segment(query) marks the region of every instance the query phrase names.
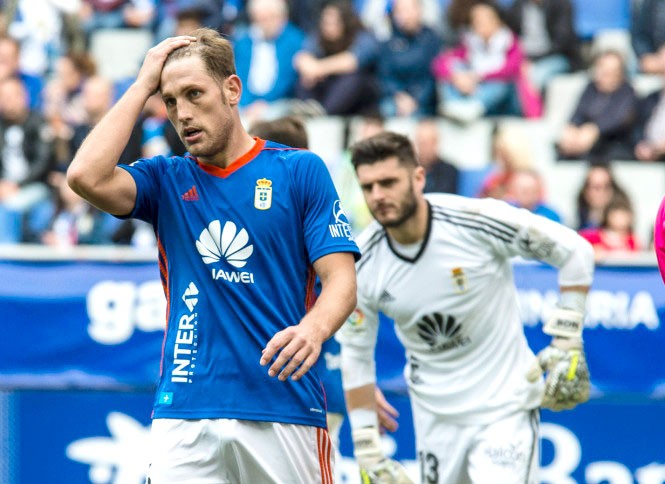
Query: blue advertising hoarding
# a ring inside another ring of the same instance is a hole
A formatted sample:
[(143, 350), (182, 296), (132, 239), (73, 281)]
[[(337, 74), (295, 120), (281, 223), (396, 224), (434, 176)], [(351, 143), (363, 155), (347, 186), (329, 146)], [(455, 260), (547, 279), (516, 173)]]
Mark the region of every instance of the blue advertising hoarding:
[[(58, 261), (38, 262), (0, 260), (0, 302), (4, 336), (0, 340), (0, 426), (0, 482), (9, 484), (62, 483), (128, 484), (142, 481), (145, 464), (144, 447), (162, 343), (165, 311), (164, 298), (155, 262)], [(594, 400), (567, 413), (542, 412), (542, 481), (548, 483), (629, 483), (652, 484), (665, 482), (665, 411), (664, 390), (665, 360), (661, 355), (664, 345), (665, 293), (656, 267), (600, 266), (588, 302), (585, 341), (594, 387)], [(403, 351), (388, 320), (381, 327), (377, 367), (380, 385), (401, 412), (399, 432), (385, 438), (386, 447), (417, 476), (410, 411), (402, 373)], [(535, 351), (546, 345), (549, 338), (542, 334), (540, 323), (557, 300), (556, 270), (539, 264), (516, 264), (515, 274), (527, 337)], [(339, 482), (355, 482), (356, 476), (346, 426), (342, 435), (341, 450), (344, 457), (338, 460)]]

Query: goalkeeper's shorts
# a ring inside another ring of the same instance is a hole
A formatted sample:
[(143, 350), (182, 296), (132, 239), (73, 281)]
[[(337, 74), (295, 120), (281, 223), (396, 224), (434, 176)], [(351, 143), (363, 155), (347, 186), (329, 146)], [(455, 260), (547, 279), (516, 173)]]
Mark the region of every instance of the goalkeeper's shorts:
[(316, 427), (301, 425), (229, 419), (204, 419), (194, 420), (172, 419), (154, 419), (150, 433), (148, 483), (155, 484), (195, 483), (200, 484), (288, 483), (332, 483), (334, 452), (327, 430)]
[(539, 444), (538, 440), (539, 418), (539, 410), (521, 411), (487, 425), (457, 425), (442, 421), (440, 418), (414, 404), (413, 408), (417, 450), (421, 469), (423, 473), (422, 482), (428, 484), (433, 483), (514, 484), (518, 483), (531, 484), (538, 484)]

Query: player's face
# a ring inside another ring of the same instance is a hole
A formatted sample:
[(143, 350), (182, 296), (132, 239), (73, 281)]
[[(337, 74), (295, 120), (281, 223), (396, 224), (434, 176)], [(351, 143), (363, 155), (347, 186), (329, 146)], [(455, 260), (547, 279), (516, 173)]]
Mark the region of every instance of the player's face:
[[(228, 88), (236, 79), (228, 78), (223, 81), (214, 78), (209, 75), (202, 60), (197, 55), (169, 61), (162, 71), (161, 82), (161, 94), (167, 109), (168, 117), (176, 129), (188, 152), (202, 161), (209, 163), (226, 151), (234, 120), (231, 103), (228, 98)], [(230, 92), (234, 100), (235, 93), (233, 85)]]
[(358, 165), (357, 176), (370, 212), (379, 223), (385, 227), (398, 227), (415, 215), (424, 184), (424, 172), (422, 167), (410, 168), (400, 164), (396, 157), (392, 157), (370, 164)]

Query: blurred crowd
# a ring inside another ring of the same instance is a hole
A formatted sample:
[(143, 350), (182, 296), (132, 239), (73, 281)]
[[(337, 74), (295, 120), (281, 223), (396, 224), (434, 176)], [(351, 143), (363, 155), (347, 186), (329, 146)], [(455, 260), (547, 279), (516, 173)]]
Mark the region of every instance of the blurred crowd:
[[(555, 138), (557, 159), (588, 161), (586, 178), (579, 181), (576, 221), (570, 222), (596, 247), (599, 258), (608, 252), (636, 252), (649, 243), (634, 236), (633, 205), (622, 185), (631, 181), (614, 179), (612, 160), (633, 160), (637, 163), (665, 162), (665, 89), (639, 97), (630, 80), (636, 74), (665, 77), (665, 1), (632, 0), (630, 11), (630, 52), (611, 48), (595, 51), (589, 47), (594, 39), (580, 38), (575, 29), (575, 4), (566, 0), (168, 0), (4, 0), (0, 15), (0, 242), (58, 245), (97, 244), (154, 245), (151, 229), (133, 221), (115, 219), (96, 210), (73, 193), (64, 181), (65, 170), (83, 139), (133, 80), (102, 77), (89, 47), (97, 34), (108, 29), (131, 29), (149, 33), (153, 44), (169, 36), (185, 34), (199, 27), (211, 27), (227, 35), (234, 45), (238, 73), (244, 87), (240, 110), (246, 125), (284, 116), (303, 118), (337, 116), (354, 121), (355, 131), (348, 141), (376, 133), (390, 117), (406, 117), (418, 120), (414, 139), (422, 165), (428, 170), (427, 191), (459, 192), (459, 167), (440, 157), (437, 120), (446, 119), (463, 127), (477, 120), (507, 116), (537, 119), (543, 115), (545, 94), (553, 78), (577, 71), (588, 72), (588, 81), (571, 117)], [(557, 221), (562, 218), (548, 202), (546, 184), (523, 137), (508, 129), (496, 129), (492, 140), (492, 167), (474, 195), (499, 198)], [(161, 98), (156, 94), (147, 104), (119, 163), (129, 163), (144, 156), (184, 154), (184, 149), (167, 118)], [(329, 162), (332, 175), (358, 229), (370, 220), (346, 159)]]

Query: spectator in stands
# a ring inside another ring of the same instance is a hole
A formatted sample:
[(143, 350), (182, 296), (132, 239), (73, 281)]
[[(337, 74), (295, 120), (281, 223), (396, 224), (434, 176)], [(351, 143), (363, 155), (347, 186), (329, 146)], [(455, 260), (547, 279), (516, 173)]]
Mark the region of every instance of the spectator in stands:
[(359, 118), (353, 123), (346, 149), (339, 158), (325, 161), (343, 205), (348, 219), (352, 227), (354, 233), (359, 233), (371, 222), (372, 218), (365, 201), (353, 166), (351, 162), (349, 147), (356, 141), (368, 138), (383, 131), (386, 123), (382, 117), (375, 115), (367, 115)]
[[(665, 161), (665, 88), (649, 94), (644, 98), (640, 100), (639, 107), (638, 121), (636, 126), (635, 141), (636, 141), (634, 154), (636, 159), (642, 161)], [(660, 49), (657, 57), (663, 68), (663, 77), (665, 77), (665, 47)]]
[(49, 192), (45, 181), (53, 159), (52, 141), (49, 136), (46, 122), (39, 113), (30, 109), (27, 91), (24, 84), (17, 78), (11, 78), (0, 81), (0, 216), (0, 239), (5, 242), (19, 242), (23, 240), (24, 220), (32, 209), (49, 198)]
[(543, 216), (556, 222), (561, 223), (561, 217), (555, 209), (545, 202), (545, 193), (542, 178), (539, 172), (534, 169), (520, 169), (513, 173), (510, 178), (507, 185), (507, 191), (504, 200), (513, 205), (520, 208), (524, 208), (538, 215)]
[(54, 208), (48, 228), (40, 236), (40, 240), (44, 245), (64, 247), (86, 244), (111, 244), (113, 229), (122, 222), (113, 219), (91, 205), (72, 190), (66, 182), (65, 175), (61, 173), (51, 181), (55, 184), (56, 194)]
[(157, 9), (157, 13), (155, 41), (157, 43), (170, 36), (185, 35), (201, 27), (207, 27), (215, 29), (219, 28), (222, 22), (222, 16), (223, 0), (172, 0), (164, 2), (158, 2)]
[(319, 22), (322, 12), (329, 2), (328, 0), (288, 0), (289, 14), (289, 18), (290, 22), (302, 30), (308, 35), (317, 35), (320, 29)]
[(316, 101), (327, 115), (343, 115), (358, 114), (371, 108), (376, 102), (377, 88), (374, 70), (378, 52), (378, 43), (372, 34), (364, 29), (349, 0), (335, 0), (325, 6), (321, 13), (318, 32), (309, 36), (302, 51), (295, 56), (294, 63), (299, 75), (298, 98)]
[(168, 119), (166, 106), (159, 94), (154, 94), (147, 101), (144, 107), (143, 113), (138, 122), (142, 126), (141, 135), (141, 156), (145, 158), (149, 158), (160, 155), (169, 156), (184, 156), (186, 149), (169, 120)]
[(242, 117), (251, 123), (252, 120), (276, 118), (289, 111), (287, 100), (294, 97), (297, 80), (297, 73), (293, 64), (295, 55), (302, 49), (304, 38), (303, 32), (288, 21), (288, 8), (285, 0), (250, 0), (247, 7), (250, 20), (249, 29), (235, 39), (234, 48), (237, 71), (244, 87), (240, 104)]
[[(113, 105), (114, 97), (114, 93), (113, 84), (107, 79), (100, 76), (93, 76), (85, 81), (82, 92), (84, 107), (86, 111), (87, 121), (79, 125), (75, 126), (70, 146), (71, 153), (76, 153), (85, 139), (92, 129), (103, 117)], [(119, 162), (122, 164), (128, 164), (141, 157), (142, 151), (142, 126), (138, 122), (134, 127), (131, 138), (121, 156)]]
[(577, 196), (576, 206), (577, 216), (577, 222), (576, 226), (578, 230), (597, 227), (601, 225), (605, 208), (609, 205), (612, 200), (616, 199), (629, 204), (629, 197), (623, 188), (619, 185), (614, 176), (609, 165), (605, 164), (592, 164), (587, 171), (584, 182)]
[(41, 95), (43, 87), (43, 83), (40, 77), (28, 74), (24, 72), (20, 69), (20, 54), (21, 50), (20, 43), (11, 37), (7, 36), (0, 36), (0, 81), (15, 77), (19, 78), (27, 91), (30, 110), (41, 110)]
[[(80, 0), (15, 0), (16, 10), (13, 20), (9, 26), (9, 35), (20, 43), (20, 63), (21, 71), (42, 78), (50, 73), (57, 58), (68, 49), (67, 40), (75, 40), (65, 35), (65, 26), (75, 24), (70, 20), (75, 18), (80, 5)], [(75, 34), (71, 30), (68, 34)]]
[(639, 241), (634, 232), (634, 214), (630, 204), (625, 200), (615, 198), (605, 207), (599, 227), (580, 230), (579, 234), (591, 243), (594, 249), (596, 260), (601, 260), (610, 253), (616, 255), (626, 255), (640, 251), (641, 247)]
[(414, 146), (420, 165), (424, 167), (426, 174), (426, 181), (424, 189), (425, 193), (433, 192), (448, 193), (458, 193), (458, 184), (459, 172), (456, 166), (446, 160), (442, 159), (439, 154), (440, 136), (438, 124), (435, 119), (430, 118), (422, 120), (417, 124), (414, 139)]
[(631, 13), (631, 40), (633, 49), (638, 59), (640, 72), (650, 74), (660, 74), (664, 73), (664, 67), (658, 58), (658, 50), (665, 46), (665, 3), (661, 0), (633, 0), (633, 7)]
[(581, 96), (571, 120), (565, 127), (557, 143), (559, 159), (576, 159), (592, 157), (600, 157), (608, 159), (633, 159), (633, 133), (637, 121), (638, 107), (638, 98), (626, 75), (624, 59), (618, 51), (608, 50), (599, 54), (594, 60), (592, 68), (592, 79), (587, 85)]
[(462, 122), (471, 122), (485, 115), (525, 115), (531, 117), (539, 116), (541, 112), (541, 101), (538, 94), (523, 77), (521, 66), (524, 60), (518, 37), (506, 26), (499, 8), (492, 0), (478, 0), (470, 9), (470, 28), (463, 33), (461, 42), (457, 47), (448, 50), (437, 56), (432, 65), (434, 75), (439, 85), (440, 95), (440, 113), (454, 120)]
[(156, 15), (155, 0), (84, 0), (79, 15), (80, 22), (85, 33), (89, 36), (96, 30), (101, 29), (124, 28), (151, 28)]
[[(393, 0), (353, 0), (354, 6), (365, 26), (381, 41), (385, 41), (391, 36), (393, 28), (393, 22), (391, 16), (391, 12), (393, 8)], [(439, 35), (442, 35), (445, 31), (445, 23), (443, 20), (442, 8), (448, 0), (420, 0), (421, 16), (423, 24), (431, 29)]]
[(514, 127), (502, 127), (495, 131), (492, 142), (492, 147), (494, 162), (494, 168), (483, 180), (478, 196), (483, 198), (488, 197), (504, 200), (506, 196), (510, 179), (516, 171), (533, 169), (533, 154), (525, 142), (526, 136), (521, 129)]
[(93, 59), (86, 52), (76, 53), (72, 52), (59, 58), (57, 62), (54, 75), (47, 85), (44, 91), (44, 105), (43, 112), (53, 134), (55, 147), (55, 169), (64, 172), (73, 156), (68, 147), (73, 134), (74, 127), (87, 122), (87, 115), (83, 102), (82, 90), (85, 80), (95, 74), (96, 67)]
[(476, 0), (451, 0), (446, 9), (445, 17), (446, 25), (446, 29), (445, 40), (447, 45), (458, 45), (462, 40), (462, 36), (468, 29), (470, 25), (470, 15), (471, 7), (475, 4)]
[(432, 29), (424, 25), (422, 17), (422, 6), (420, 0), (394, 0), (391, 18), (393, 27), (392, 36), (381, 44), (378, 66), (378, 72), (380, 87), (380, 110), (383, 117), (402, 116), (426, 116), (434, 114), (436, 103), (436, 87), (429, 66), (441, 47), (441, 39)]
[(527, 62), (525, 66), (527, 70), (530, 81), (539, 91), (543, 91), (550, 79), (557, 75), (579, 68), (581, 60), (579, 53), (579, 41), (574, 28), (574, 10), (571, 0), (515, 0), (507, 11), (507, 20), (512, 29), (518, 34)]

